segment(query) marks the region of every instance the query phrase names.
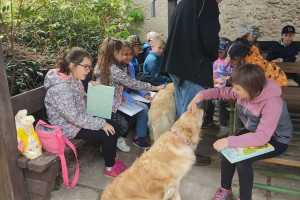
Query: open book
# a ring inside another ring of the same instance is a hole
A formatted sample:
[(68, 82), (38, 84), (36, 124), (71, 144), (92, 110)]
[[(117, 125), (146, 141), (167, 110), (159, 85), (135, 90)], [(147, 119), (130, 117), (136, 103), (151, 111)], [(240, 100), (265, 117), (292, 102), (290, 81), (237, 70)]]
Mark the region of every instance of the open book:
[[(129, 94), (134, 100), (144, 103), (151, 103), (151, 101), (143, 97), (139, 94), (132, 92), (133, 93), (129, 93)], [(156, 92), (150, 92), (149, 94), (151, 95), (149, 96), (153, 98), (155, 96)]]
[(234, 163), (238, 162), (254, 157), (271, 152), (275, 150), (273, 146), (269, 143), (265, 145), (260, 147), (256, 147), (238, 148), (227, 148), (221, 151), (221, 152), (226, 158), (230, 163)]
[(127, 103), (123, 102), (119, 107), (118, 110), (122, 112), (127, 115), (132, 116), (136, 115), (138, 113), (143, 110), (143, 107), (139, 106), (138, 104), (132, 103)]
[(147, 99), (138, 94), (134, 93), (131, 93), (129, 94), (134, 100), (139, 101), (145, 103), (150, 103), (150, 100)]
[(87, 113), (91, 114), (91, 115), (107, 119), (111, 119), (112, 110), (114, 93), (115, 88), (113, 87), (101, 85), (92, 85), (91, 82), (88, 86), (87, 99)]

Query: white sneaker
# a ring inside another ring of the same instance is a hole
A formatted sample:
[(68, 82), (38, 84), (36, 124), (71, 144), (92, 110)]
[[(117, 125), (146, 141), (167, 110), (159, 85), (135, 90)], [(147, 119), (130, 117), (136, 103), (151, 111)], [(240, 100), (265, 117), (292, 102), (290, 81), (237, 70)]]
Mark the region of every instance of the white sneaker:
[(117, 148), (121, 151), (126, 152), (130, 152), (130, 146), (128, 146), (124, 138), (123, 137), (119, 137), (117, 140)]

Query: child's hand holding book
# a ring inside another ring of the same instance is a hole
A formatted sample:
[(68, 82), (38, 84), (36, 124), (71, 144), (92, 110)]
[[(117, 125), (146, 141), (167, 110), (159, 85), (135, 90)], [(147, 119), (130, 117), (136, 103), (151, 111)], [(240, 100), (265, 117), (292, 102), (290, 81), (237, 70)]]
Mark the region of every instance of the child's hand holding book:
[(213, 145), (214, 149), (219, 152), (228, 147), (229, 144), (227, 143), (229, 143), (227, 138), (222, 138), (224, 139), (220, 139), (216, 141)]

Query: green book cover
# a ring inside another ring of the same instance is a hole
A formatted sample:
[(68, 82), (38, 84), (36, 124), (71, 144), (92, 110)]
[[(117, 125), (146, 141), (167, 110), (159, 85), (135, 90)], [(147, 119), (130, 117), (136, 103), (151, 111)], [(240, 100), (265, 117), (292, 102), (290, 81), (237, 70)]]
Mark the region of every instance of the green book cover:
[(87, 99), (87, 113), (91, 114), (91, 115), (107, 119), (111, 119), (112, 109), (113, 104), (114, 92), (115, 88), (113, 87), (97, 84), (99, 85), (94, 85), (90, 83), (88, 86)]

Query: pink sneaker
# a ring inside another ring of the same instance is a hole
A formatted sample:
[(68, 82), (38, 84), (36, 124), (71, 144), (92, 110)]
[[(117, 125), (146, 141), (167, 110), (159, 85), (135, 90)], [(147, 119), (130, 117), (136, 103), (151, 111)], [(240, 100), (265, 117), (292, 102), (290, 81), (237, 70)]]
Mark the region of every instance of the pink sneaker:
[(232, 192), (231, 190), (227, 190), (221, 187), (220, 187), (215, 194), (214, 198), (212, 199), (215, 200), (232, 200), (233, 196), (232, 197)]
[(122, 162), (123, 161), (117, 160), (113, 166), (111, 170), (107, 170), (105, 167), (104, 171), (104, 175), (110, 177), (116, 177), (122, 173), (123, 171), (127, 169), (127, 166)]
[(120, 169), (122, 172), (126, 170), (128, 168), (124, 162), (120, 160), (116, 160), (115, 162), (115, 166), (116, 164)]

